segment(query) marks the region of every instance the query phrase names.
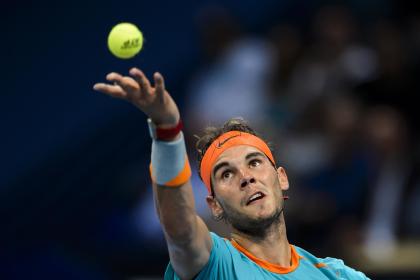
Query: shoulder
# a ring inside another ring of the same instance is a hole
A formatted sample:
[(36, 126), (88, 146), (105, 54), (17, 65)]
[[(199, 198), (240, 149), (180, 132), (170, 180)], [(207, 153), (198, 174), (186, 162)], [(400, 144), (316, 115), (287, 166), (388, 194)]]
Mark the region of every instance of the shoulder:
[(324, 269), (329, 271), (333, 273), (341, 279), (355, 280), (362, 279), (369, 279), (365, 274), (350, 267), (345, 264), (343, 260), (329, 257), (325, 258), (320, 258), (316, 257), (307, 251), (301, 248), (294, 246), (299, 255), (305, 260), (309, 262), (315, 266), (315, 267)]
[(338, 275), (340, 275), (341, 278), (346, 279), (352, 280), (361, 279), (369, 279), (365, 274), (350, 267), (345, 264), (343, 260), (334, 258), (326, 257), (328, 258), (321, 259), (326, 266), (330, 268)]
[[(195, 279), (220, 279), (220, 275), (225, 275), (231, 271), (232, 271), (231, 265), (232, 261), (231, 261), (235, 254), (239, 254), (230, 243), (227, 239), (223, 238), (212, 232), (210, 232), (212, 240), (212, 247), (209, 259), (206, 265), (202, 269)], [(172, 267), (171, 263), (169, 263), (165, 273), (165, 280), (171, 279), (176, 280), (180, 279), (176, 274)]]

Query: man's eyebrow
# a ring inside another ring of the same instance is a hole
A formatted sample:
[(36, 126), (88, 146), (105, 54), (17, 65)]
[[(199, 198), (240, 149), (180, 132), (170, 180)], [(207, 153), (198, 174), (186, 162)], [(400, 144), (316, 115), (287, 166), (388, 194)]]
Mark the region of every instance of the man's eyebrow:
[(265, 157), (265, 154), (264, 154), (260, 152), (251, 152), (253, 153), (249, 153), (245, 158), (247, 160), (253, 157), (258, 157), (256, 156)]
[(213, 175), (215, 176), (218, 170), (221, 168), (225, 166), (229, 166), (229, 163), (227, 162), (220, 162), (222, 163), (218, 163), (214, 168), (213, 171)]
[[(220, 163), (216, 164), (213, 170), (213, 175), (215, 176), (218, 170), (222, 168), (222, 167), (229, 166), (229, 163), (225, 161)], [(265, 155), (263, 153), (259, 152), (253, 152), (246, 155), (245, 160), (247, 160), (254, 157), (265, 157)]]

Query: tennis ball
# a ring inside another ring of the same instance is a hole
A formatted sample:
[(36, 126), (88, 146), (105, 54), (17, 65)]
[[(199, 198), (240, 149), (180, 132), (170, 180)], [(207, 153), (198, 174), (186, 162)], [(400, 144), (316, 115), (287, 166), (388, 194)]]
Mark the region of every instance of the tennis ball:
[(142, 49), (143, 41), (143, 36), (141, 31), (137, 27), (137, 26), (131, 23), (119, 23), (113, 27), (109, 34), (108, 39), (108, 47), (112, 54), (119, 58), (124, 59), (128, 59), (133, 57)]

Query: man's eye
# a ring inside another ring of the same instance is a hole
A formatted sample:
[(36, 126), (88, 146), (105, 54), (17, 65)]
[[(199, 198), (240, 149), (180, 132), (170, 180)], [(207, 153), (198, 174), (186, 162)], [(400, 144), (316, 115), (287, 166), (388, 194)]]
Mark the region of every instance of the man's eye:
[(260, 165), (261, 163), (261, 161), (256, 159), (254, 161), (253, 159), (250, 163), (250, 164), (252, 167), (256, 167)]
[(227, 179), (231, 177), (232, 173), (229, 171), (224, 171), (222, 174), (222, 178), (225, 179)]

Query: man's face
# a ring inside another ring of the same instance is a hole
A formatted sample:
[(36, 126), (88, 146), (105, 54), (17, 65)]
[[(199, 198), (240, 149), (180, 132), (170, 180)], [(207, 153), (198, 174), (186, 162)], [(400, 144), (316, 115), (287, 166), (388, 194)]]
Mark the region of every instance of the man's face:
[(251, 146), (239, 145), (228, 149), (221, 154), (213, 166), (212, 169), (211, 179), (215, 195), (214, 197), (207, 197), (207, 201), (214, 215), (219, 216), (223, 214), (229, 223), (236, 229), (252, 234), (253, 227), (259, 228), (267, 226), (279, 217), (283, 207), (283, 201), (282, 190), (288, 189), (288, 184), (287, 177), (283, 169), (276, 170), (268, 158), (259, 150)]

